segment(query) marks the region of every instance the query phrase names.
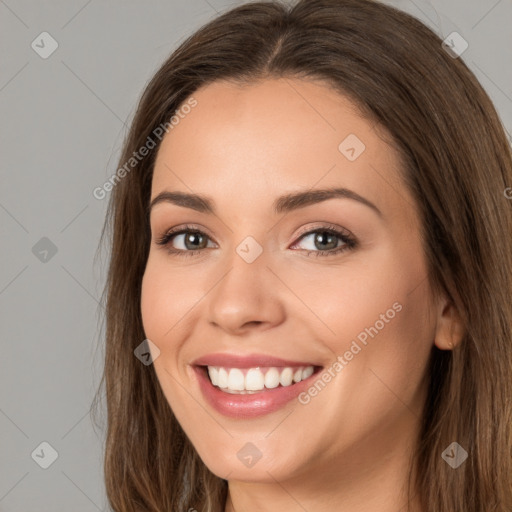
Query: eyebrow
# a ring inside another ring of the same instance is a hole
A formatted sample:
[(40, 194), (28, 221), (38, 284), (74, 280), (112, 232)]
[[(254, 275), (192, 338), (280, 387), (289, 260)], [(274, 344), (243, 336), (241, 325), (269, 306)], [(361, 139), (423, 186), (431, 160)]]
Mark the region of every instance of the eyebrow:
[[(382, 213), (379, 208), (367, 199), (361, 196), (352, 190), (344, 188), (326, 188), (324, 189), (315, 189), (296, 192), (283, 195), (277, 198), (272, 205), (273, 212), (276, 214), (286, 213), (331, 199), (336, 198), (341, 198), (355, 200), (365, 205), (370, 208), (380, 217), (382, 217)], [(202, 213), (216, 215), (216, 210), (212, 199), (203, 195), (174, 191), (163, 191), (156, 196), (151, 202), (149, 206), (150, 211), (156, 204), (167, 202), (183, 207), (192, 209)]]

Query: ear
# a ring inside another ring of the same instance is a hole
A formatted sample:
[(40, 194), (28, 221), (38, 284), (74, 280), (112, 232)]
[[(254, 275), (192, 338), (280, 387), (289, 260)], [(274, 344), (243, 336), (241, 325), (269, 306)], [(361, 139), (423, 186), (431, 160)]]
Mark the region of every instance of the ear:
[(461, 341), (463, 337), (465, 329), (459, 314), (452, 302), (445, 297), (442, 297), (438, 302), (436, 329), (434, 342), (437, 347), (442, 350), (451, 350), (457, 346)]

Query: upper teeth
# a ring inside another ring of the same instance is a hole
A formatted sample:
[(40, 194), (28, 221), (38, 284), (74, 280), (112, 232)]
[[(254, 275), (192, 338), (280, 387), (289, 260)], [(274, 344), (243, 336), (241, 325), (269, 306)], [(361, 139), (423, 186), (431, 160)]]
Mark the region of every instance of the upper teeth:
[(285, 367), (273, 367), (267, 368), (265, 374), (261, 368), (240, 369), (236, 368), (227, 369), (222, 367), (208, 366), (208, 371), (212, 384), (228, 392), (247, 391), (258, 391), (266, 388), (270, 389), (275, 388), (281, 384), (281, 386), (290, 386), (293, 382), (297, 383), (311, 376), (314, 371), (314, 367), (310, 366), (297, 368)]

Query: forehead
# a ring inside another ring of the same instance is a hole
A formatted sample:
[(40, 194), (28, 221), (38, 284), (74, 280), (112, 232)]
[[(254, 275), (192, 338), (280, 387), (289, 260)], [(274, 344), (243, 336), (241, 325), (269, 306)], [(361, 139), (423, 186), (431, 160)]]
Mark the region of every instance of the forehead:
[(351, 188), (365, 195), (378, 205), (403, 199), (407, 193), (399, 182), (399, 156), (384, 138), (385, 132), (372, 121), (364, 118), (352, 102), (325, 84), (302, 80), (285, 78), (268, 80), (244, 86), (225, 82), (215, 82), (196, 91), (193, 96), (198, 103), (165, 136), (159, 149), (153, 174), (152, 197), (165, 189), (176, 189), (201, 193), (229, 201), (240, 201), (243, 193), (245, 200), (268, 201), (285, 190), (338, 186)]

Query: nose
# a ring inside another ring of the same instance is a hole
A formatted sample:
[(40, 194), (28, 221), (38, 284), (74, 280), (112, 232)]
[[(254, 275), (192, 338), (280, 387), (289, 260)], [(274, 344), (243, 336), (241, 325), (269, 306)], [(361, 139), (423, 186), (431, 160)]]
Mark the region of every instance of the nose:
[(241, 334), (246, 331), (255, 329), (264, 330), (278, 325), (284, 321), (285, 314), (284, 299), (286, 290), (275, 274), (275, 270), (269, 268), (269, 259), (264, 250), (254, 261), (248, 262), (236, 252), (227, 264), (229, 267), (208, 295), (208, 319), (211, 324), (232, 334)]

